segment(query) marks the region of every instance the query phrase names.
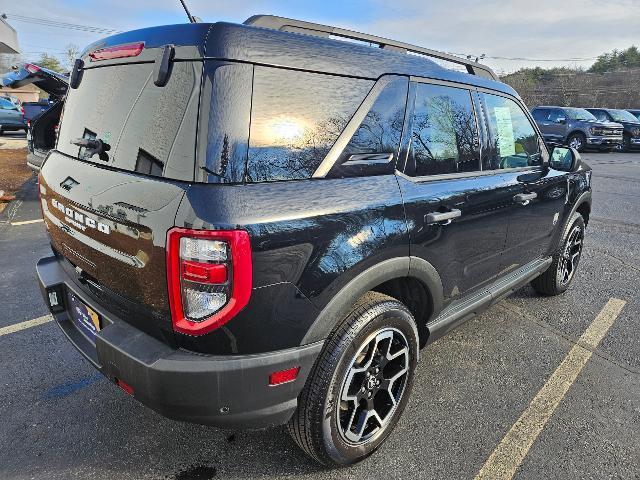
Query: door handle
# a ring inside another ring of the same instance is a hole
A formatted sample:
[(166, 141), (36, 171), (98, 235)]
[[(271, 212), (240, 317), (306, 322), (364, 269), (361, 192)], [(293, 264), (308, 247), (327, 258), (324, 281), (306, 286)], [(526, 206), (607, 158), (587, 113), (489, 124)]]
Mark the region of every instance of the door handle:
[(425, 219), (427, 224), (434, 224), (436, 223), (446, 225), (450, 224), (453, 219), (461, 216), (462, 214), (461, 210), (457, 209), (451, 209), (450, 211), (442, 212), (432, 212), (425, 215)]
[(520, 194), (516, 194), (513, 198), (513, 199), (515, 203), (519, 203), (523, 205), (527, 205), (529, 204), (531, 200), (533, 200), (537, 198), (537, 193), (522, 193)]

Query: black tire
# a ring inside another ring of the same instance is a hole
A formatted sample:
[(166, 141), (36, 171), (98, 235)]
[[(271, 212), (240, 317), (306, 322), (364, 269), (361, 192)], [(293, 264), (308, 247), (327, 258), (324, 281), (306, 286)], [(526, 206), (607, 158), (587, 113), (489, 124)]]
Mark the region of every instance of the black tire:
[[(553, 261), (547, 270), (531, 282), (531, 284), (535, 291), (543, 295), (552, 296), (558, 295), (566, 291), (575, 277), (575, 274), (581, 257), (585, 228), (585, 224), (584, 219), (581, 214), (576, 212), (571, 217), (563, 234), (562, 239), (557, 248), (553, 256)], [(579, 248), (573, 242), (576, 237), (579, 241)], [(567, 264), (568, 260), (571, 264)]]
[(567, 140), (567, 145), (575, 149), (579, 152), (584, 152), (587, 143), (586, 141), (586, 137), (583, 133), (577, 132), (570, 135)]
[(623, 143), (621, 151), (626, 152), (632, 151), (631, 150), (631, 138), (629, 135), (625, 135), (623, 139)]
[[(298, 407), (288, 425), (289, 432), (300, 448), (316, 461), (327, 466), (344, 466), (363, 460), (374, 452), (392, 432), (405, 407), (411, 391), (418, 354), (418, 334), (414, 318), (404, 305), (391, 297), (375, 292), (367, 292), (353, 307), (351, 311), (339, 324), (327, 340), (298, 400)], [(377, 417), (370, 417), (371, 411), (366, 409), (375, 402), (373, 409)], [(351, 441), (348, 437), (360, 436), (360, 440)], [(395, 355), (394, 360), (384, 360)], [(359, 429), (358, 421), (365, 427)], [(377, 364), (377, 360), (389, 362)], [(406, 368), (406, 374), (399, 373)], [(376, 418), (384, 419), (382, 424)]]

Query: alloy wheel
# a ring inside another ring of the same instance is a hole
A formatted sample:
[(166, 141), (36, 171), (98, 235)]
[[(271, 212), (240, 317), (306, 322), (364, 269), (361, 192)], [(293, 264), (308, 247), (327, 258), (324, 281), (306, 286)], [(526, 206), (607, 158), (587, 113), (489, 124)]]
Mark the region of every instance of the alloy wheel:
[(577, 150), (580, 150), (578, 149), (582, 148), (583, 143), (581, 138), (579, 136), (575, 136), (573, 137), (572, 137), (569, 143), (569, 146)]
[(584, 234), (579, 224), (573, 227), (567, 239), (564, 249), (559, 262), (559, 278), (560, 282), (563, 286), (569, 284), (575, 273), (581, 254)]
[(377, 438), (385, 429), (392, 418), (405, 390), (409, 373), (409, 344), (404, 334), (395, 328), (385, 328), (370, 335), (360, 347), (357, 354), (353, 358), (345, 376), (340, 392), (340, 406), (337, 410), (337, 422), (341, 436), (348, 444), (361, 445)]

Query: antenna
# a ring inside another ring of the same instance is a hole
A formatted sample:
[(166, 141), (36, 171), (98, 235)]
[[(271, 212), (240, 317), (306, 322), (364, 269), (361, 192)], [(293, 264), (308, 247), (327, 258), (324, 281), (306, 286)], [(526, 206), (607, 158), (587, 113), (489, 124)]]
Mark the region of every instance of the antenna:
[(188, 18), (190, 23), (197, 23), (197, 21), (195, 17), (191, 15), (191, 14), (184, 0), (180, 0), (180, 2), (182, 5)]

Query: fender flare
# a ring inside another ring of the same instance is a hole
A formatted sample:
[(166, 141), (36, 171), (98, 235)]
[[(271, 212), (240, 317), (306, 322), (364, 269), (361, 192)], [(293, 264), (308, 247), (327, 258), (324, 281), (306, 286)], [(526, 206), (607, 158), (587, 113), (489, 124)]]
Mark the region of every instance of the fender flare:
[(398, 257), (385, 260), (361, 272), (346, 284), (340, 290), (321, 311), (301, 341), (302, 345), (325, 340), (335, 327), (338, 322), (348, 313), (350, 307), (363, 295), (378, 285), (393, 279), (407, 277), (415, 278), (423, 283), (429, 294), (432, 304), (432, 319), (442, 309), (443, 291), (441, 279), (434, 267), (428, 262), (420, 258), (414, 257)]
[(592, 194), (590, 190), (589, 190), (582, 193), (574, 203), (570, 212), (567, 218), (570, 219), (580, 206), (586, 202), (589, 206), (589, 210), (591, 210), (592, 198)]

